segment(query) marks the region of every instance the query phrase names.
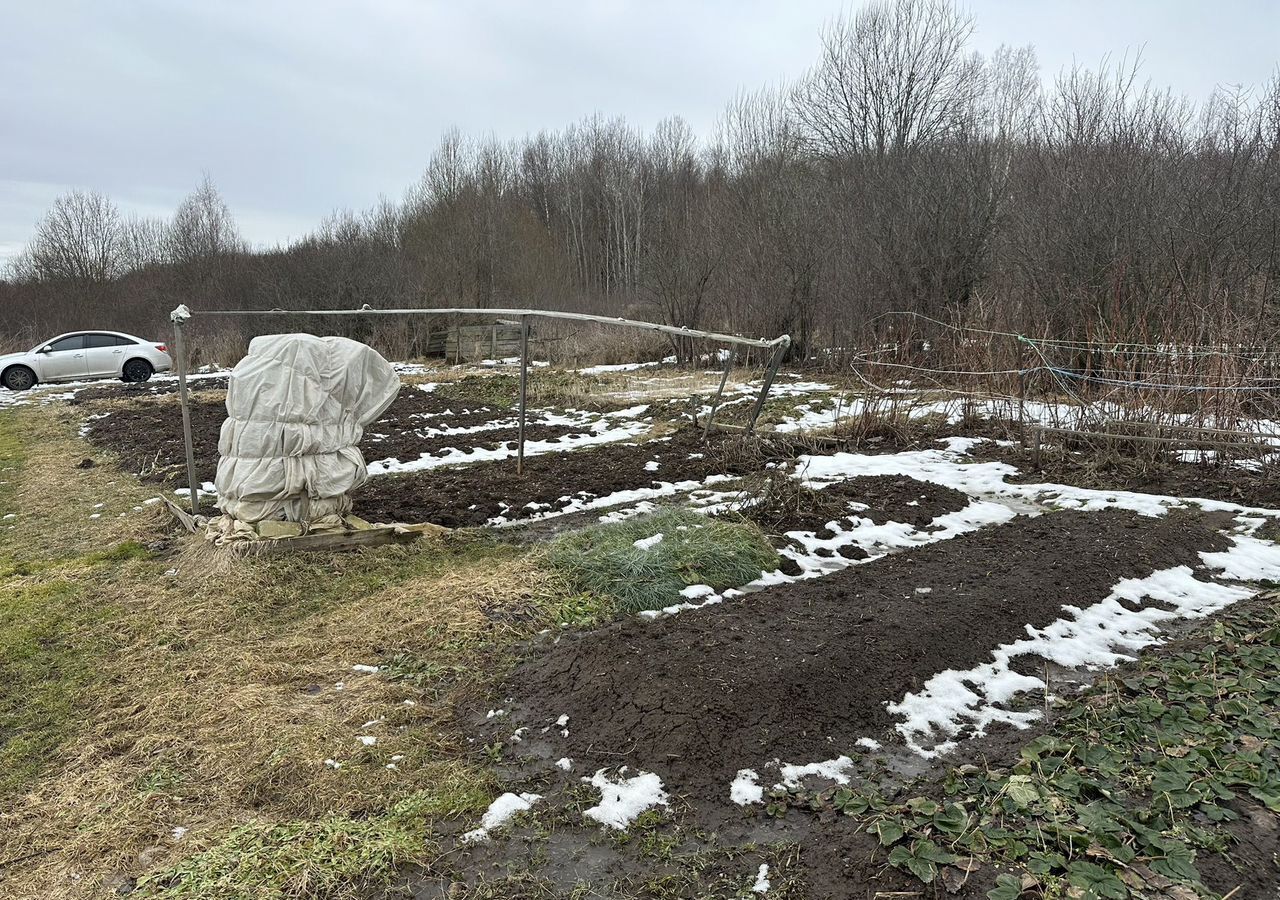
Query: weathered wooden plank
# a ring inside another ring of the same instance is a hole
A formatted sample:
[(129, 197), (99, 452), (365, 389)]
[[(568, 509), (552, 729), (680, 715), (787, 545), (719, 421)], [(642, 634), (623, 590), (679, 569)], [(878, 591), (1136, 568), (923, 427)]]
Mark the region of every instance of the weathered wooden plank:
[(320, 532), (293, 537), (259, 541), (250, 544), (254, 552), (271, 553), (298, 551), (337, 551), (397, 543), (406, 544), (431, 536), (437, 536), (449, 532), (448, 528), (427, 523), (418, 525), (387, 525), (342, 532)]

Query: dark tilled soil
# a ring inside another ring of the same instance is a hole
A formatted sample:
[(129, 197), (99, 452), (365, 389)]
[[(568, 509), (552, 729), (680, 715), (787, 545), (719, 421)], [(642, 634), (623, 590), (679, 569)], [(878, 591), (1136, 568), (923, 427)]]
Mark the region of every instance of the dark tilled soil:
[[(162, 381), (151, 381), (139, 383), (113, 383), (76, 389), (74, 398), (69, 401), (70, 405), (77, 405), (98, 400), (120, 400), (141, 399), (178, 393), (179, 387), (177, 380), (166, 379)], [(226, 390), (229, 380), (226, 375), (209, 377), (201, 377), (189, 379), (188, 384), (189, 391)]]
[[(819, 532), (831, 521), (846, 522), (855, 517), (869, 519), (879, 525), (892, 520), (923, 527), (939, 516), (962, 509), (970, 502), (967, 495), (953, 489), (903, 476), (858, 476), (817, 490), (800, 487), (790, 478), (769, 493), (763, 501), (747, 508), (743, 514), (771, 533), (798, 530)], [(851, 503), (868, 506), (866, 510), (851, 510)]]
[[(769, 861), (774, 884), (791, 883), (789, 896), (825, 900), (870, 900), (879, 892), (903, 892), (904, 897), (983, 900), (1000, 872), (985, 863), (954, 893), (937, 884), (926, 887), (901, 870), (886, 865), (888, 852), (866, 829), (867, 819), (814, 815), (795, 807), (780, 818), (766, 816), (758, 806), (750, 812), (710, 810), (697, 806), (674, 814), (682, 822), (692, 816), (699, 826), (698, 839), (687, 840), (678, 853), (698, 853), (707, 860), (708, 889), (716, 878), (735, 878), (738, 885), (749, 885), (760, 862)], [(532, 873), (551, 886), (554, 897), (588, 889), (590, 896), (648, 896), (636, 887), (667, 875), (668, 864), (642, 852), (643, 840), (600, 841), (598, 828), (576, 819), (549, 830), (518, 824), (489, 842), (467, 845), (451, 857), (446, 872), (409, 872), (404, 881), (412, 896), (449, 898), (452, 885), (487, 885), (486, 896), (515, 898), (527, 895), (521, 873)], [(1234, 840), (1226, 853), (1199, 853), (1195, 864), (1207, 886), (1223, 895), (1237, 888), (1236, 897), (1273, 897), (1280, 882), (1280, 819), (1249, 798), (1228, 803), (1240, 818), (1225, 826)], [(1039, 727), (1029, 731), (1005, 732), (965, 743), (958, 752), (943, 758), (905, 795), (944, 797), (945, 771), (964, 762), (1007, 769), (1017, 760), (1020, 749), (1042, 731)], [(1176, 655), (1184, 645), (1204, 641), (1198, 629), (1150, 652)], [(1260, 598), (1239, 603), (1236, 610), (1253, 605), (1263, 618), (1270, 614), (1271, 600)], [(556, 787), (541, 809), (569, 802), (565, 789)], [(375, 893), (370, 900), (391, 900), (402, 895), (393, 891)], [(731, 890), (707, 890), (706, 896), (730, 896)], [(547, 790), (536, 783), (530, 789)]]
[[(948, 668), (966, 668), (985, 660), (996, 646), (1025, 636), (1025, 625), (1042, 626), (1060, 617), (1065, 603), (1083, 607), (1106, 597), (1118, 580), (1181, 564), (1198, 565), (1199, 551), (1225, 548), (1227, 542), (1200, 519), (1189, 515), (1156, 519), (1111, 510), (1099, 513), (1063, 512), (1014, 522), (899, 554), (822, 579), (774, 588), (708, 608), (650, 622), (632, 619), (592, 631), (561, 636), (534, 646), (502, 689), (501, 699), (514, 698), (514, 716), (484, 730), (486, 744), (525, 724), (531, 732), (514, 752), (532, 759), (572, 757), (577, 771), (624, 764), (659, 773), (669, 790), (723, 803), (738, 768), (759, 768), (774, 758), (799, 764), (829, 759), (850, 750), (860, 736), (886, 737), (894, 721), (883, 705), (919, 688), (931, 675)], [(570, 737), (533, 737), (561, 715), (569, 715)]]
[[(508, 444), (514, 447), (519, 435), (517, 427), (505, 427), (452, 435), (425, 435), (426, 430), (396, 431), (380, 435), (367, 433), (359, 448), (369, 462), (393, 458), (403, 462), (412, 461), (423, 455), (439, 455), (451, 449), (469, 451), (474, 449), (493, 450), (506, 448)], [(554, 443), (570, 435), (584, 435), (589, 433), (588, 429), (580, 427), (531, 423), (526, 424), (525, 435), (527, 441), (546, 441)]]
[[(516, 415), (510, 410), (480, 406), (468, 407), (453, 400), (406, 386), (384, 415), (368, 427), (360, 447), (368, 461), (393, 458), (408, 462), (424, 454), (438, 454), (450, 448), (465, 450), (474, 448), (495, 449), (517, 439), (518, 429), (510, 426), (456, 435), (429, 434), (431, 429), (473, 427), (491, 422), (511, 423)], [(150, 481), (173, 484), (185, 484), (184, 453), (181, 416), (176, 405), (170, 402), (143, 402), (104, 409), (108, 416), (88, 422), (87, 436), (91, 443), (120, 455), (124, 467)], [(222, 396), (206, 395), (194, 398), (190, 405), (198, 481), (212, 481), (218, 462), (218, 436), (226, 415)], [(525, 429), (528, 440), (556, 441), (568, 435), (586, 433), (583, 427), (539, 424), (531, 421)], [(112, 397), (120, 398), (120, 389), (112, 388)], [(536, 418), (538, 412), (530, 411), (530, 419)]]
[[(383, 476), (371, 480), (355, 494), (355, 509), (361, 516), (376, 521), (432, 522), (450, 527), (480, 526), (498, 515), (513, 519), (533, 515), (532, 503), (562, 510), (573, 501), (604, 496), (619, 491), (651, 487), (660, 482), (700, 481), (712, 474), (746, 474), (760, 469), (765, 459), (755, 452), (738, 450), (735, 438), (715, 436), (705, 445), (699, 433), (687, 429), (664, 439), (638, 443), (616, 443), (564, 454), (545, 454), (525, 458), (525, 473), (517, 476), (512, 460), (436, 469), (429, 472)], [(650, 460), (659, 463), (654, 472), (644, 468)]]
[[(802, 845), (795, 866), (807, 888), (803, 896), (817, 898), (869, 898), (877, 891), (924, 891), (923, 896), (931, 896), (928, 889), (886, 864), (887, 851), (868, 835), (859, 821), (806, 819), (793, 810), (783, 824), (800, 828), (804, 833), (795, 840)], [(1206, 886), (1222, 895), (1238, 888), (1237, 897), (1264, 898), (1276, 897), (1280, 883), (1280, 819), (1251, 798), (1238, 798), (1226, 804), (1240, 817), (1224, 826), (1234, 841), (1226, 853), (1197, 853), (1195, 864)], [(1017, 761), (1021, 749), (1043, 731), (1039, 726), (1028, 731), (1005, 733), (967, 742), (956, 752), (943, 758), (941, 763), (913, 793), (934, 797), (944, 796), (946, 771), (963, 763), (1008, 769)], [(1175, 655), (1188, 646), (1202, 645), (1204, 624), (1193, 628), (1187, 623), (1171, 623), (1164, 636), (1184, 632), (1149, 653)], [(998, 873), (984, 865), (959, 892), (938, 895), (965, 900), (983, 900)], [(1268, 619), (1275, 601), (1263, 596), (1239, 602), (1233, 610), (1255, 609), (1260, 621)], [(1127, 666), (1118, 669), (1117, 677), (1124, 677)]]

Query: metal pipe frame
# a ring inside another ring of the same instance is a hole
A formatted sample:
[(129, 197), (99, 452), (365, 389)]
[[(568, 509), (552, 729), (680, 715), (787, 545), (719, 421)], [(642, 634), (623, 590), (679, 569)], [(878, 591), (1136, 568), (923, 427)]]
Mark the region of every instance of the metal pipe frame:
[[(265, 310), (211, 310), (200, 312), (200, 316), (277, 316), (452, 315), (476, 315), (518, 317), (521, 325), (521, 351), (519, 429), (517, 459), (517, 474), (523, 474), (529, 350), (529, 318), (538, 317), (634, 328), (685, 337), (695, 337), (726, 344), (763, 348), (772, 350), (760, 393), (755, 403), (746, 431), (750, 433), (764, 404), (783, 356), (791, 343), (791, 337), (785, 334), (773, 339), (760, 339), (616, 317), (532, 309), (440, 308), (375, 309), (366, 305), (360, 309), (340, 310), (292, 310), (280, 308)], [(195, 475), (183, 334), (184, 324), (198, 314), (182, 305), (171, 316), (174, 325), (187, 469), (193, 515), (198, 513), (198, 488)], [(704, 439), (709, 435), (711, 424), (735, 356), (731, 351), (704, 432)]]
[[(703, 338), (717, 342), (764, 348), (790, 347), (790, 335), (783, 335), (773, 339), (761, 339), (622, 318), (556, 311), (528, 309), (492, 308), (419, 308), (387, 309), (367, 307), (345, 310), (292, 310), (280, 308), (265, 310), (210, 310), (199, 312), (199, 316), (238, 316), (281, 315), (331, 316), (387, 315), (482, 315), (515, 317), (541, 317), (637, 328), (679, 336)], [(198, 314), (192, 311), (193, 318)]]

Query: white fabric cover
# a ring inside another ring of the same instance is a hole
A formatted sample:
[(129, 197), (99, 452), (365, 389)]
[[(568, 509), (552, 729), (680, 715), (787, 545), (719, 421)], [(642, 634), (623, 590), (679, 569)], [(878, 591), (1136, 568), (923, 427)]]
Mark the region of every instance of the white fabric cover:
[(345, 515), (351, 511), (350, 492), (368, 479), (364, 458), (357, 447), (366, 426), (379, 418), (399, 393), (400, 381), (392, 366), (369, 346), (341, 337), (317, 337), (306, 333), (254, 337), (247, 354), (232, 371), (226, 401), (228, 416), (221, 429), (215, 485), (223, 514), (251, 524), (267, 519), (307, 522), (329, 515)]

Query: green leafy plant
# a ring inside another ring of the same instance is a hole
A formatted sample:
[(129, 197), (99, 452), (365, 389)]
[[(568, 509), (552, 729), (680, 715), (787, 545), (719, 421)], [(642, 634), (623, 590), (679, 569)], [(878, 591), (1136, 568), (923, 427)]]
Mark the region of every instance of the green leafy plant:
[(1226, 851), (1231, 837), (1222, 826), (1237, 818), (1229, 803), (1244, 796), (1280, 812), (1280, 761), (1270, 749), (1280, 740), (1280, 629), (1271, 625), (1278, 612), (1234, 611), (1206, 628), (1205, 643), (1168, 655), (1157, 655), (1117, 677), (1109, 676), (1058, 710), (1052, 730), (1025, 745), (1010, 769), (982, 769), (968, 764), (950, 772), (940, 795), (922, 795), (889, 804), (867, 787), (848, 787), (813, 795), (787, 793), (773, 801), (872, 817), (866, 829), (889, 851), (888, 862), (928, 884), (941, 875), (960, 882), (978, 864), (987, 863), (1027, 874), (1002, 873), (987, 896), (993, 900), (1014, 900), (1028, 890), (1043, 896), (1075, 896), (1113, 900), (1183, 891), (1207, 894), (1196, 866), (1197, 853)]

